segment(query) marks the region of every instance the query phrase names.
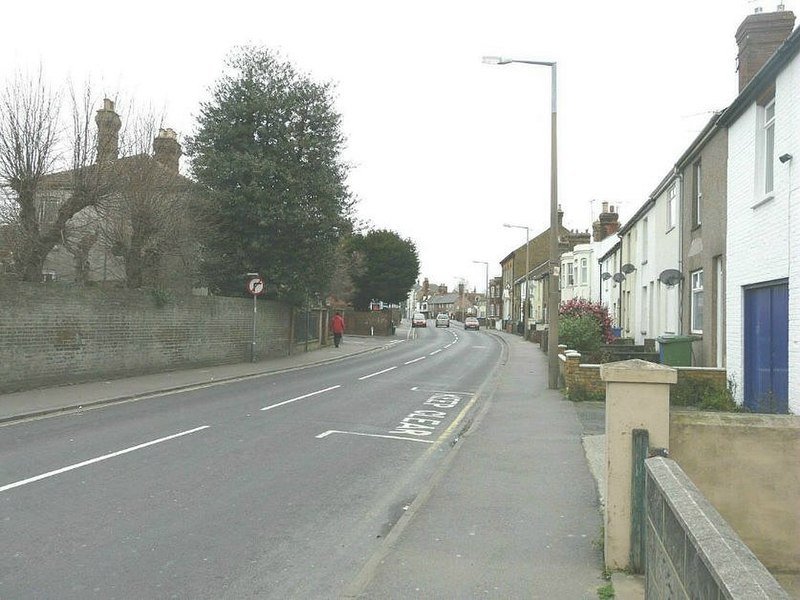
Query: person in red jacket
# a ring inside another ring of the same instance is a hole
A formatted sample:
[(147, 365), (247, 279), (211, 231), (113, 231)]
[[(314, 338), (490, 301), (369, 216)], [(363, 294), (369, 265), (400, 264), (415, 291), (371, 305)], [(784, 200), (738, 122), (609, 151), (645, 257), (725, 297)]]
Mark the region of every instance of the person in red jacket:
[(333, 334), (335, 347), (338, 348), (341, 342), (343, 334), (345, 330), (345, 324), (344, 320), (340, 311), (336, 311), (335, 315), (332, 320), (331, 327)]

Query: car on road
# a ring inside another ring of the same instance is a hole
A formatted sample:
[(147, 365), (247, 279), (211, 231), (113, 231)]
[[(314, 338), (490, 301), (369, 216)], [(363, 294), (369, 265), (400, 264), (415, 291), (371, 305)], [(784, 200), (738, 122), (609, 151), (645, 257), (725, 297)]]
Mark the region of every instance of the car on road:
[(466, 317), (464, 324), (464, 329), (466, 330), (470, 329), (479, 330), (480, 326), (479, 321), (476, 317)]
[(436, 316), (435, 323), (435, 327), (450, 327), (450, 319), (448, 314), (441, 313)]
[(427, 322), (424, 313), (414, 313), (412, 320), (412, 328), (419, 327), (427, 327)]

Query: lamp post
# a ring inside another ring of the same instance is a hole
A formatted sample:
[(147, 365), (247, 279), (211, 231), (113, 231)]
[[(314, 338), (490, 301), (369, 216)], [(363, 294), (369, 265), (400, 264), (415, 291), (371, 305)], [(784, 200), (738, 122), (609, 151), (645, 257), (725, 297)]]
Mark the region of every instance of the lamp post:
[(550, 229), (549, 260), (550, 264), (548, 306), (548, 354), (549, 372), (548, 383), (550, 389), (557, 389), (559, 376), (558, 349), (558, 310), (560, 302), (559, 285), (559, 263), (558, 240), (559, 234), (557, 188), (557, 63), (553, 61), (543, 61), (521, 60), (499, 57), (485, 56), (482, 61), (487, 64), (502, 65), (516, 63), (551, 67), (551, 184)]
[(528, 278), (530, 273), (529, 254), (529, 226), (507, 224), (503, 224), (504, 227), (509, 228), (515, 228), (524, 229), (526, 232), (526, 251), (525, 274), (525, 301), (522, 312), (523, 318), (523, 335), (524, 339), (528, 339), (528, 317), (529, 289)]
[(489, 263), (486, 261), (477, 261), (473, 260), (472, 262), (477, 264), (481, 264), (485, 265), (486, 279), (485, 304), (486, 304), (485, 313), (485, 320), (486, 326), (488, 326), (489, 308), (489, 288), (488, 265)]

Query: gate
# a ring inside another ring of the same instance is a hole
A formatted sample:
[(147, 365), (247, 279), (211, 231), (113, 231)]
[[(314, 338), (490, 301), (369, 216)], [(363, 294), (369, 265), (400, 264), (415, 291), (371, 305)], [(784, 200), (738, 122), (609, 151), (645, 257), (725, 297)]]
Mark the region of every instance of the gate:
[(784, 282), (744, 289), (744, 405), (753, 412), (788, 413), (788, 283)]

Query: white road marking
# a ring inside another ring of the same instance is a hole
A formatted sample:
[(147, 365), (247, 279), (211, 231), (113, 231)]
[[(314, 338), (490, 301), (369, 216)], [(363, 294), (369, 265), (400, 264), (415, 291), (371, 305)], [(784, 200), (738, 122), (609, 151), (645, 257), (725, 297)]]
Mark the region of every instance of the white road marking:
[(428, 354), (431, 356), (432, 356), (442, 351), (442, 349), (438, 349)]
[(427, 357), (423, 356), (406, 362), (403, 364), (407, 365), (423, 360)]
[(272, 405), (261, 408), (260, 410), (263, 411), (269, 410), (278, 407), (300, 400), (310, 397), (333, 390), (342, 386), (340, 385), (337, 385), (313, 392), (285, 401)]
[(455, 342), (448, 344), (443, 347), (446, 349), (452, 346)]
[(388, 372), (397, 368), (396, 366), (392, 366), (392, 367), (382, 370), (365, 376), (360, 377), (359, 380), (364, 380), (384, 373)]
[(0, 492), (23, 486), (40, 480), (83, 467), (141, 449), (160, 443), (174, 439), (200, 431), (211, 427), (206, 425), (141, 444), (125, 449), (88, 460), (65, 467), (0, 487)]
[(385, 435), (343, 431), (335, 430), (330, 430), (316, 436), (316, 438), (321, 439), (333, 434), (340, 434), (379, 438), (390, 439), (418, 442), (431, 444), (435, 442), (435, 440), (427, 440), (398, 436)]

